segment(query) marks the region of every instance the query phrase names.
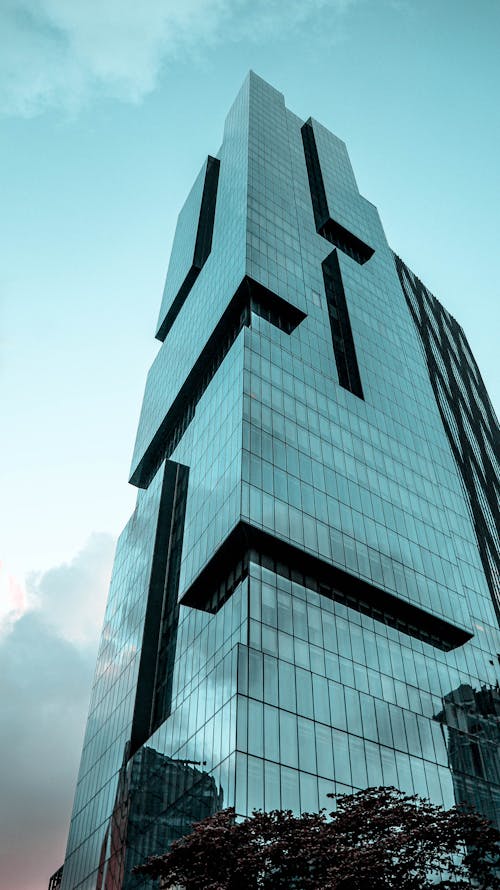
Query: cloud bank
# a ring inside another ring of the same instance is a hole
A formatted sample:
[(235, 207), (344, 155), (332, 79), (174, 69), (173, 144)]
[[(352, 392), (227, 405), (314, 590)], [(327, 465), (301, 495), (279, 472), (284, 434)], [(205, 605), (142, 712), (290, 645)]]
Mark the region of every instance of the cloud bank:
[(0, 841), (1, 847), (0, 886), (14, 890), (37, 890), (48, 885), (48, 879), (61, 863), (63, 858), (99, 636), (114, 550), (114, 540), (107, 534), (94, 534), (73, 561), (30, 579), (30, 602), (37, 605), (23, 614), (0, 641), (0, 697), (3, 705), (0, 726), (0, 801)]
[(52, 107), (62, 107), (73, 112), (96, 94), (130, 102), (138, 102), (155, 88), (162, 69), (168, 62), (190, 53), (193, 49), (226, 41), (278, 39), (307, 23), (312, 26), (319, 11), (327, 9), (329, 19), (353, 4), (357, 0), (288, 0), (286, 5), (281, 0), (140, 0), (41, 0), (4, 0), (0, 6), (0, 31), (2, 43), (0, 54), (0, 111), (6, 114), (30, 116)]

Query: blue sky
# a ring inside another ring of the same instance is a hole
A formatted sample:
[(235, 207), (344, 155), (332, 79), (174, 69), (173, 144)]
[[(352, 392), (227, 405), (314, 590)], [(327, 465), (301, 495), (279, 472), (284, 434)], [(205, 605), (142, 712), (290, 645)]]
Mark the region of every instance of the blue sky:
[[(157, 349), (154, 331), (177, 213), (206, 154), (218, 150), (226, 112), (250, 67), (284, 92), (288, 107), (304, 118), (312, 115), (346, 141), (361, 192), (377, 205), (390, 243), (463, 325), (496, 408), (500, 401), (498, 374), (499, 287), (497, 278), (500, 133), (498, 105), (500, 6), (495, 0), (253, 0), (186, 0), (180, 5), (164, 0), (3, 0), (0, 10), (0, 166), (2, 203), (0, 284), (2, 471), (0, 646), (3, 691), (13, 703), (0, 737), (12, 782), (4, 788), (3, 799), (18, 798), (7, 828), (6, 887), (33, 890), (61, 863), (94, 655), (115, 539), (133, 507), (136, 493), (126, 482), (146, 372)], [(36, 863), (16, 848), (16, 834), (39, 843)], [(30, 794), (30, 818), (22, 804), (22, 790)], [(33, 717), (38, 730), (29, 729), (26, 713)], [(15, 741), (24, 736), (22, 756)]]

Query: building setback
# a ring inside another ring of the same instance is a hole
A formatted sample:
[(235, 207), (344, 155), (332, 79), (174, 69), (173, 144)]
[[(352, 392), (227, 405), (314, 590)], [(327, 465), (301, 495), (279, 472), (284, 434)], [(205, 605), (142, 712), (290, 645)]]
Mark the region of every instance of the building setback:
[(131, 470), (138, 492), (137, 507), (119, 539), (95, 677), (61, 885), (63, 890), (128, 890), (151, 885), (131, 874), (131, 868), (187, 831), (192, 822), (228, 805), (243, 816), (260, 807), (313, 811), (327, 804), (326, 793), (385, 784), (421, 794), (447, 806), (467, 799), (500, 824), (498, 456), (497, 421), (462, 329), (388, 246), (376, 208), (359, 193), (344, 143), (314, 120), (303, 121), (286, 109), (282, 94), (250, 72), (228, 115), (220, 152), (207, 158), (179, 215), (157, 329), (162, 345), (148, 375)]

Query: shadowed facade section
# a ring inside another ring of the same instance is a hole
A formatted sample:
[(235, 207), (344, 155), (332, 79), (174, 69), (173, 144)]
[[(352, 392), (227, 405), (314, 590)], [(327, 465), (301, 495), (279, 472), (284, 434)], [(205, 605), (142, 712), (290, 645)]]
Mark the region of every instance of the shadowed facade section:
[(394, 259), (405, 298), (420, 336), (425, 353), (430, 378), (445, 430), (467, 493), (474, 521), (478, 548), (496, 611), (500, 618), (500, 546), (498, 537), (500, 526), (500, 488), (498, 475), (500, 464), (500, 441), (498, 423), (481, 376), (461, 327), (395, 253)]

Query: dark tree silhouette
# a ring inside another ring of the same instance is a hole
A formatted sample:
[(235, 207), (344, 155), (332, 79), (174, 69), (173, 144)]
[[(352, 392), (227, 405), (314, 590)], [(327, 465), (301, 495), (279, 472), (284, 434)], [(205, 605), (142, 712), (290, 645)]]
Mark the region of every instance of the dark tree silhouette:
[(476, 813), (455, 807), (446, 811), (417, 796), (408, 796), (394, 788), (369, 788), (352, 795), (331, 795), (336, 801), (335, 812), (294, 816), (291, 811), (254, 812), (252, 817), (240, 822), (235, 821), (233, 810), (227, 809), (196, 824), (191, 834), (174, 843), (166, 855), (152, 857), (135, 872), (159, 880), (162, 888), (179, 887), (189, 890), (426, 890), (454, 890), (473, 887), (479, 890), (500, 890), (500, 832)]

